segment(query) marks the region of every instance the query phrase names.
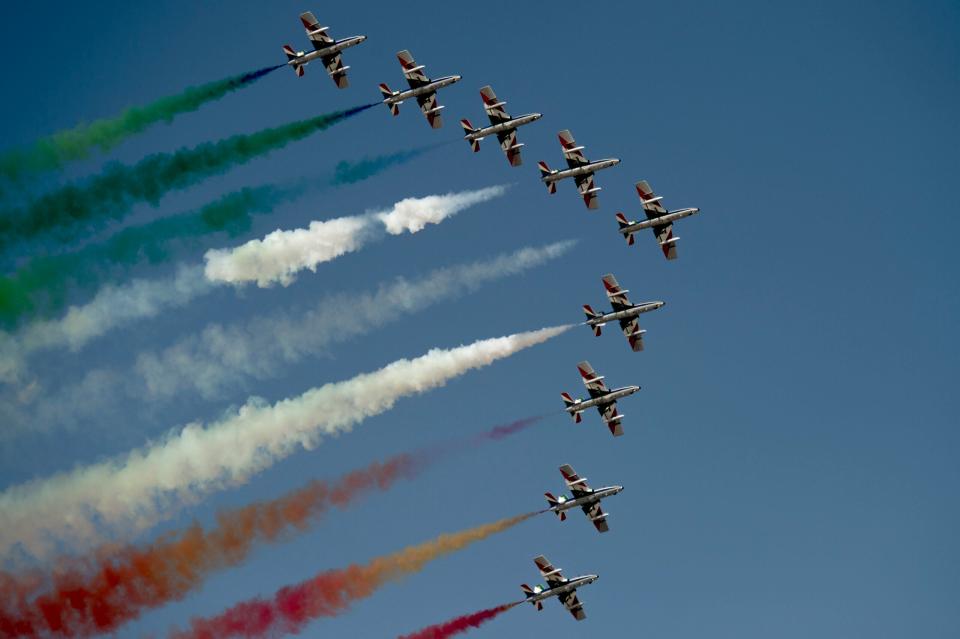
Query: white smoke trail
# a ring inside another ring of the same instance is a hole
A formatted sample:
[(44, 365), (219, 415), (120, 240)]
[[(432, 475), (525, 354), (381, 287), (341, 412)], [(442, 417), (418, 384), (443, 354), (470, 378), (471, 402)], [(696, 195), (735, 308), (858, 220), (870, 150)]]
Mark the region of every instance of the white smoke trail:
[(416, 312), (429, 305), (472, 292), (489, 281), (517, 274), (563, 255), (574, 245), (576, 241), (563, 241), (541, 247), (529, 247), (491, 259), (434, 270), (421, 278), (410, 280), (399, 278), (380, 286), (376, 291), (363, 293), (344, 293), (324, 298), (305, 313), (278, 312), (230, 325), (210, 324), (202, 332), (186, 337), (159, 352), (144, 352), (138, 358), (134, 378), (142, 380), (145, 387), (139, 394), (151, 398), (166, 398), (194, 391), (209, 399), (220, 395), (226, 388), (241, 384), (246, 380), (270, 377), (280, 368), (321, 352), (332, 343), (341, 342), (378, 328), (402, 315)]
[(412, 233), (422, 230), (427, 223), (436, 223), (470, 206), (503, 195), (507, 186), (495, 186), (477, 190), (400, 200), (389, 211), (311, 223), (308, 229), (272, 232), (261, 240), (253, 240), (236, 248), (211, 250), (205, 256), (206, 266), (182, 266), (174, 278), (161, 280), (137, 280), (122, 286), (105, 287), (88, 304), (71, 307), (62, 319), (34, 322), (15, 334), (0, 333), (0, 382), (13, 383), (24, 381), (26, 359), (32, 352), (65, 347), (75, 351), (112, 330), (157, 315), (166, 309), (179, 307), (208, 292), (217, 285), (255, 281), (263, 288), (277, 282), (286, 285), (291, 283), (296, 272), (305, 269), (316, 270), (317, 265), (359, 248), (379, 233), (376, 222), (381, 221), (390, 234), (399, 234), (405, 229)]
[(379, 235), (379, 221), (388, 233), (395, 235), (405, 232), (416, 233), (429, 224), (436, 224), (464, 209), (500, 196), (506, 192), (506, 186), (494, 186), (478, 190), (406, 199), (397, 202), (390, 210), (364, 215), (338, 218), (327, 221), (313, 221), (307, 229), (277, 230), (260, 239), (252, 240), (236, 248), (211, 250), (206, 253), (206, 277), (212, 281), (236, 284), (255, 281), (259, 287), (268, 287), (278, 283), (287, 287), (295, 278), (296, 273), (306, 269), (314, 271), (319, 264), (356, 250)]
[(449, 380), (555, 337), (571, 328), (567, 325), (487, 339), (451, 349), (433, 349), (418, 358), (398, 360), (374, 372), (360, 375), (346, 381), (326, 384), (272, 405), (251, 399), (234, 414), (209, 425), (192, 423), (155, 444), (131, 452), (123, 458), (107, 461), (10, 488), (0, 494), (0, 557), (8, 557), (19, 548), (38, 558), (48, 557), (58, 541), (75, 548), (87, 548), (108, 538), (135, 534), (155, 524), (185, 504), (194, 503), (210, 492), (246, 481), (253, 475), (302, 448), (310, 449), (318, 445), (325, 436), (349, 431), (362, 420), (387, 411), (400, 399), (444, 386)]
[(105, 334), (111, 330), (138, 320), (154, 316), (163, 309), (182, 306), (211, 289), (213, 285), (204, 277), (202, 267), (180, 267), (174, 278), (160, 280), (137, 279), (125, 285), (105, 287), (88, 304), (70, 307), (62, 319), (38, 321), (28, 325), (17, 335), (0, 333), (0, 381), (17, 382), (23, 374), (26, 357), (32, 352), (61, 347), (76, 351), (92, 340)]

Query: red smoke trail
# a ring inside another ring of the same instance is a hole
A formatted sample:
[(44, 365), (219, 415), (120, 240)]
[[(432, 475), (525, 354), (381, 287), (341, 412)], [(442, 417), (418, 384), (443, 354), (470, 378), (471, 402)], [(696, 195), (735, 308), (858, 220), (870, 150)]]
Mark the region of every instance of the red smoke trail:
[(88, 559), (64, 559), (49, 578), (35, 572), (16, 576), (0, 573), (0, 636), (35, 638), (51, 633), (67, 637), (84, 637), (111, 632), (150, 609), (180, 599), (203, 582), (209, 574), (242, 563), (257, 544), (275, 542), (306, 530), (332, 506), (343, 508), (370, 491), (389, 489), (397, 479), (412, 479), (435, 462), (452, 453), (486, 441), (496, 441), (538, 422), (541, 418), (535, 416), (495, 427), (479, 435), (454, 441), (449, 446), (401, 454), (350, 473), (333, 482), (317, 481), (274, 499), (219, 513), (216, 527), (205, 531), (199, 524), (164, 535), (145, 547), (103, 547)]
[(428, 627), (408, 635), (404, 635), (398, 639), (444, 639), (477, 627), (496, 617), (522, 602), (514, 602), (464, 615), (445, 622)]
[(387, 490), (397, 478), (410, 478), (418, 472), (418, 462), (411, 455), (398, 455), (383, 463), (374, 463), (366, 468), (349, 473), (336, 482), (314, 481), (279, 498), (220, 513), (215, 528), (205, 531), (197, 524), (181, 531), (164, 535), (146, 547), (107, 551), (95, 558), (75, 560), (55, 571), (49, 591), (29, 600), (29, 583), (37, 580), (35, 575), (21, 579), (0, 578), (5, 595), (0, 603), (0, 635), (7, 637), (37, 637), (51, 633), (67, 637), (84, 637), (112, 631), (151, 608), (179, 599), (202, 582), (208, 574), (237, 564), (244, 560), (257, 543), (278, 541), (296, 530), (302, 531), (332, 506), (345, 507), (353, 500), (372, 490)]
[(303, 582), (282, 588), (269, 599), (257, 598), (237, 604), (215, 617), (203, 619), (193, 619), (189, 630), (172, 633), (172, 639), (214, 639), (224, 637), (241, 637), (252, 639), (298, 633), (311, 621), (317, 618), (335, 616), (346, 611), (354, 601), (367, 597), (387, 583), (399, 580), (422, 569), (430, 561), (457, 551), (497, 533), (508, 529), (538, 514), (528, 513), (451, 534), (444, 534), (432, 540), (373, 560), (363, 565), (352, 565), (347, 568), (325, 571)]

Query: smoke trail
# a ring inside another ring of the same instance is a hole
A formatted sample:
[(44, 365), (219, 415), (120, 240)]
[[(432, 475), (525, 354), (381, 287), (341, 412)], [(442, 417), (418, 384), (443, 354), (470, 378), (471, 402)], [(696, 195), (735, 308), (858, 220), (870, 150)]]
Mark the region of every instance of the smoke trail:
[(207, 251), (205, 274), (209, 280), (236, 284), (254, 281), (261, 287), (269, 287), (276, 283), (286, 286), (293, 282), (296, 273), (305, 269), (315, 272), (317, 265), (358, 249), (377, 236), (376, 220), (381, 222), (389, 234), (397, 235), (404, 232), (417, 233), (428, 224), (437, 224), (467, 207), (504, 195), (506, 186), (494, 186), (472, 191), (405, 199), (398, 202), (389, 210), (366, 215), (345, 217), (311, 222), (307, 229), (277, 230), (260, 239), (252, 240), (236, 248)]
[(410, 634), (399, 637), (399, 639), (445, 639), (478, 627), (516, 606), (521, 602), (513, 602), (476, 612), (463, 615), (442, 623), (431, 626)]
[(148, 280), (138, 279), (119, 287), (107, 286), (100, 291), (92, 301), (83, 306), (70, 307), (63, 318), (56, 320), (43, 320), (29, 324), (16, 336), (0, 331), (0, 381), (13, 382), (21, 379), (26, 358), (32, 352), (65, 346), (76, 351), (91, 340), (101, 336), (114, 328), (128, 324), (136, 320), (154, 316), (164, 309), (180, 307), (210, 290), (213, 286), (203, 275), (201, 266), (179, 267), (175, 276), (165, 280)]
[(269, 213), (277, 204), (297, 198), (308, 190), (354, 183), (370, 178), (389, 168), (406, 162), (434, 148), (433, 145), (352, 161), (340, 161), (327, 177), (320, 177), (287, 185), (265, 185), (244, 188), (227, 194), (194, 211), (162, 218), (142, 225), (124, 228), (103, 242), (90, 244), (76, 251), (57, 255), (36, 257), (9, 276), (0, 276), (0, 325), (13, 328), (20, 319), (33, 316), (48, 317), (65, 308), (68, 289), (93, 290), (118, 277), (139, 263), (158, 263), (168, 260), (175, 244), (180, 247), (197, 246), (201, 239), (216, 233), (226, 233), (230, 238), (249, 231), (255, 214)]
[(210, 323), (202, 331), (183, 337), (161, 351), (145, 350), (138, 355), (133, 366), (125, 370), (94, 368), (80, 379), (63, 385), (57, 390), (37, 388), (35, 381), (24, 385), (25, 397), (19, 393), (0, 395), (0, 422), (8, 427), (0, 430), (0, 445), (26, 431), (33, 433), (65, 430), (91, 419), (100, 420), (126, 398), (155, 403), (199, 393), (206, 399), (214, 399), (235, 388), (250, 388), (250, 381), (271, 378), (288, 366), (308, 357), (324, 353), (329, 346), (381, 328), (407, 314), (416, 313), (433, 304), (451, 301), (497, 279), (519, 274), (564, 255), (576, 242), (566, 241), (539, 247), (528, 247), (485, 260), (437, 269), (415, 279), (396, 278), (370, 290), (329, 295), (309, 307), (277, 311), (230, 324)]
[[(89, 302), (81, 306), (72, 306), (62, 319), (37, 321), (25, 326), (16, 337), (0, 332), (0, 381), (17, 382), (22, 376), (26, 357), (32, 352), (65, 346), (74, 350), (118, 327), (157, 315), (165, 309), (184, 306), (194, 299), (225, 283), (258, 279), (265, 285), (275, 277), (287, 284), (294, 272), (307, 263), (314, 262), (308, 268), (315, 271), (318, 262), (331, 260), (344, 252), (357, 249), (370, 234), (373, 214), (312, 223), (310, 230), (278, 231), (270, 234), (263, 240), (254, 240), (234, 249), (208, 251), (205, 271), (201, 266), (181, 267), (174, 278), (159, 280), (136, 279), (122, 286), (104, 288)], [(425, 218), (436, 219), (445, 211), (448, 216), (473, 203), (498, 196), (504, 187), (489, 187), (481, 190), (401, 200), (390, 211), (374, 215), (389, 215), (408, 227), (417, 227)]]
[(270, 599), (255, 598), (235, 605), (217, 616), (205, 619), (193, 618), (189, 630), (172, 633), (171, 637), (178, 639), (225, 637), (244, 637), (249, 639), (299, 633), (309, 621), (319, 618), (335, 616), (346, 611), (354, 601), (368, 597), (385, 584), (400, 580), (423, 569), (429, 562), (462, 549), (495, 534), (506, 530), (538, 514), (528, 513), (452, 534), (441, 535), (435, 539), (371, 561), (365, 564), (322, 572), (303, 582), (282, 588)]
[(472, 292), (492, 280), (518, 274), (562, 256), (574, 246), (574, 241), (564, 241), (540, 247), (529, 247), (481, 261), (435, 270), (418, 279), (410, 280), (399, 277), (369, 292), (355, 292), (325, 297), (307, 311), (286, 312), (280, 311), (230, 325), (210, 324), (200, 333), (188, 336), (158, 352), (147, 351), (138, 355), (135, 374), (131, 372), (128, 377), (142, 379), (145, 387), (135, 389), (138, 397), (159, 398), (180, 397), (187, 393), (198, 393), (207, 398), (217, 397), (230, 387), (242, 385), (248, 380), (269, 378), (283, 367), (324, 351), (329, 346), (381, 328), (386, 324), (436, 303), (448, 301)]
[(147, 202), (155, 206), (166, 192), (190, 186), (205, 178), (224, 172), (231, 168), (329, 127), (372, 107), (368, 104), (299, 121), (249, 134), (236, 135), (226, 139), (179, 150), (171, 154), (154, 154), (131, 166), (112, 163), (99, 175), (80, 185), (69, 185), (39, 198), (21, 209), (4, 211), (0, 216), (0, 248), (14, 241), (29, 239), (54, 230), (59, 241), (68, 241), (84, 231), (100, 227), (111, 219), (122, 219), (136, 202)]
[(68, 566), (58, 569), (47, 592), (34, 597), (29, 596), (30, 587), (15, 582), (7, 584), (6, 592), (17, 594), (0, 603), (0, 634), (6, 637), (40, 637), (52, 634), (65, 637), (86, 637), (114, 631), (123, 624), (137, 618), (146, 610), (180, 599), (203, 582), (210, 573), (241, 563), (257, 543), (280, 541), (295, 530), (303, 530), (333, 506), (344, 508), (355, 499), (372, 490), (386, 490), (398, 479), (412, 476), (417, 470), (415, 458), (409, 455), (399, 455), (386, 462), (353, 472), (333, 483), (314, 481), (282, 497), (218, 514), (216, 528), (206, 532), (197, 523), (182, 531), (164, 534), (158, 541), (143, 548), (128, 548), (118, 551), (101, 550), (94, 559), (70, 561)]
[[(462, 438), (437, 447), (397, 455), (345, 475), (335, 482), (311, 481), (304, 486), (274, 499), (257, 502), (241, 508), (218, 513), (214, 530), (205, 531), (196, 524), (184, 530), (165, 534), (158, 540), (144, 547), (116, 549), (104, 546), (84, 560), (63, 560), (47, 584), (34, 576), (0, 578), (0, 589), (7, 594), (6, 601), (0, 601), (0, 635), (11, 637), (37, 637), (52, 634), (68, 637), (85, 637), (114, 631), (123, 624), (139, 617), (144, 611), (181, 598), (197, 587), (212, 573), (242, 563), (257, 544), (279, 542), (317, 522), (331, 507), (346, 508), (355, 500), (374, 490), (387, 491), (398, 479), (412, 479), (438, 461), (455, 452), (474, 449), (476, 442), (502, 426), (498, 426), (473, 438)], [(527, 418), (511, 423), (531, 425), (541, 418)]]
[(60, 169), (66, 162), (87, 158), (94, 149), (106, 152), (130, 137), (161, 121), (169, 123), (178, 115), (196, 110), (205, 103), (219, 99), (232, 92), (247, 86), (283, 65), (277, 65), (233, 76), (198, 86), (190, 87), (178, 94), (162, 98), (144, 106), (128, 108), (117, 117), (105, 118), (55, 133), (34, 143), (31, 147), (9, 151), (0, 156), (0, 176), (11, 182), (18, 182), (27, 174)]
[(473, 369), (481, 368), (566, 332), (571, 324), (484, 340), (450, 349), (434, 349), (415, 359), (400, 359), (378, 370), (341, 382), (329, 383), (271, 405), (252, 398), (234, 414), (206, 426), (195, 422), (169, 434), (161, 441), (117, 458), (6, 489), (0, 496), (0, 557), (20, 548), (39, 557), (50, 552), (58, 539), (76, 548), (95, 544), (109, 534), (132, 535), (169, 516), (183, 505), (196, 502), (213, 491), (246, 482), (254, 475), (302, 448), (313, 449), (327, 436), (347, 432), (366, 419), (390, 410), (399, 399), (428, 392)]

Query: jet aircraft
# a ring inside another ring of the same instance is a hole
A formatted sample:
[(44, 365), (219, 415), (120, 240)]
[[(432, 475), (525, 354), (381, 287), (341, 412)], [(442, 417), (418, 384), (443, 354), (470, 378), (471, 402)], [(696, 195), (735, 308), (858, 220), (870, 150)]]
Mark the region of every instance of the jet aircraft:
[(595, 574), (589, 574), (568, 579), (563, 577), (560, 569), (554, 567), (543, 555), (535, 557), (534, 561), (546, 583), (546, 587), (539, 584), (533, 588), (523, 583), (521, 587), (526, 596), (526, 600), (539, 610), (543, 609), (543, 600), (556, 596), (562, 604), (567, 608), (576, 620), (581, 621), (586, 618), (582, 605), (578, 599), (576, 592), (579, 587), (591, 584), (600, 577)]
[(597, 194), (601, 189), (594, 184), (593, 176), (595, 172), (619, 164), (620, 160), (615, 158), (609, 158), (591, 162), (582, 154), (583, 146), (577, 146), (570, 130), (564, 130), (559, 133), (559, 139), (568, 168), (560, 170), (551, 170), (545, 162), (539, 162), (541, 178), (551, 194), (556, 193), (556, 183), (561, 180), (572, 177), (588, 209), (597, 209), (599, 206)]
[(582, 419), (581, 414), (584, 410), (595, 407), (614, 436), (623, 436), (621, 421), (624, 416), (618, 413), (616, 401), (624, 397), (631, 395), (639, 390), (639, 386), (627, 386), (609, 390), (603, 382), (604, 377), (598, 375), (587, 361), (583, 361), (578, 364), (578, 369), (583, 379), (584, 384), (590, 395), (588, 400), (574, 399), (566, 392), (561, 393), (565, 406), (565, 411), (570, 413), (576, 423), (580, 423)]
[(359, 44), (366, 40), (366, 36), (362, 35), (336, 40), (327, 35), (328, 27), (322, 27), (310, 11), (301, 14), (300, 19), (314, 48), (312, 52), (296, 51), (289, 45), (284, 45), (283, 49), (288, 59), (288, 65), (293, 68), (298, 77), (302, 77), (305, 71), (304, 67), (311, 61), (319, 58), (336, 85), (342, 89), (349, 86), (346, 71), (351, 67), (343, 65), (340, 51)]
[(566, 510), (580, 507), (600, 533), (608, 532), (609, 528), (606, 520), (607, 516), (601, 508), (601, 500), (607, 497), (615, 495), (622, 491), (623, 487), (618, 485), (592, 489), (586, 484), (586, 478), (579, 477), (570, 465), (564, 464), (559, 468), (568, 488), (571, 492), (573, 498), (567, 498), (564, 494), (556, 498), (550, 491), (544, 494), (550, 506), (549, 510), (555, 513), (562, 522), (566, 519)]
[(624, 215), (618, 212), (616, 216), (619, 226), (619, 232), (623, 234), (629, 246), (634, 244), (633, 233), (647, 228), (651, 228), (667, 260), (674, 260), (677, 256), (676, 244), (680, 237), (673, 237), (673, 222), (680, 219), (699, 213), (699, 208), (686, 208), (669, 211), (661, 204), (662, 196), (656, 196), (647, 181), (638, 181), (635, 186), (641, 201), (647, 220), (639, 222), (628, 221)]
[(511, 166), (520, 166), (522, 162), (520, 151), (523, 144), (517, 142), (516, 128), (535, 121), (543, 116), (539, 113), (533, 113), (513, 118), (507, 114), (503, 107), (507, 102), (498, 100), (492, 88), (488, 85), (480, 89), (480, 94), (484, 104), (484, 108), (491, 124), (489, 127), (474, 128), (470, 121), (466, 119), (461, 120), (461, 125), (466, 133), (464, 137), (470, 144), (474, 152), (478, 152), (480, 148), (480, 141), (491, 134), (496, 136)]
[(393, 91), (385, 84), (378, 85), (384, 97), (383, 103), (387, 105), (394, 117), (399, 114), (399, 105), (406, 100), (415, 98), (432, 128), (437, 129), (442, 127), (442, 121), (440, 112), (444, 107), (438, 104), (436, 96), (438, 89), (455, 83), (462, 79), (460, 75), (444, 76), (435, 80), (430, 80), (422, 71), (425, 65), (417, 65), (409, 51), (404, 50), (397, 53), (405, 77), (410, 88), (403, 91)]
[(636, 304), (631, 304), (627, 296), (628, 290), (621, 288), (613, 274), (606, 274), (602, 279), (612, 309), (611, 313), (598, 313), (589, 305), (582, 305), (588, 321), (585, 323), (592, 328), (597, 336), (601, 335), (602, 328), (607, 322), (618, 321), (634, 353), (643, 350), (643, 335), (646, 331), (639, 327), (638, 316), (643, 313), (661, 308), (666, 303), (662, 301), (649, 301)]

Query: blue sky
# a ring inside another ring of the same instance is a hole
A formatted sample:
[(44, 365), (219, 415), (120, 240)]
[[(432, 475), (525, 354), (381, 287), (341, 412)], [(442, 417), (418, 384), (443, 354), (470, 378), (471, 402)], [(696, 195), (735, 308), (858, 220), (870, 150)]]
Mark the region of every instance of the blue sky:
[[(321, 174), (338, 161), (450, 139), (452, 144), (368, 182), (311, 195), (260, 218), (250, 236), (385, 206), (405, 197), (511, 183), (509, 194), (416, 235), (393, 238), (319, 268), (285, 289), (216, 292), (179, 311), (133, 325), (77, 353), (51, 352), (33, 363), (52, 389), (97, 366), (128, 367), (136, 355), (216, 321), (241, 319), (274, 307), (295, 310), (328, 293), (365, 289), (396, 275), (410, 276), (525, 246), (578, 237), (577, 251), (557, 262), (413, 316), (291, 367), (283, 375), (216, 400), (185, 399), (159, 410), (125, 398), (120, 411), (48, 434), (20, 437), (1, 453), (3, 487), (123, 452), (192, 419), (210, 420), (254, 394), (273, 401), (430, 349), (580, 319), (581, 303), (602, 304), (601, 275), (612, 271), (636, 299), (665, 299), (667, 307), (644, 318), (647, 351), (634, 355), (614, 330), (597, 339), (584, 327), (412, 400), (311, 452), (297, 454), (238, 489), (220, 493), (160, 529), (211, 519), (216, 509), (282, 493), (313, 477), (330, 477), (394, 453), (560, 406), (559, 391), (580, 391), (575, 362), (586, 358), (614, 384), (640, 383), (644, 390), (621, 404), (627, 436), (614, 441), (593, 414), (577, 427), (561, 414), (502, 444), (474, 451), (333, 517), (287, 543), (261, 547), (246, 564), (216, 576), (185, 600), (150, 613), (117, 634), (155, 633), (329, 568), (360, 561), (434, 536), (543, 506), (542, 492), (561, 490), (558, 464), (569, 463), (596, 484), (621, 483), (626, 491), (607, 503), (612, 531), (601, 537), (579, 516), (562, 523), (547, 515), (436, 563), (404, 583), (386, 587), (342, 617), (313, 624), (304, 635), (387, 637), (519, 596), (519, 583), (537, 579), (531, 558), (542, 552), (569, 573), (598, 572), (602, 579), (580, 593), (590, 619), (577, 625), (552, 601), (541, 614), (523, 606), (472, 634), (477, 637), (527, 636), (796, 637), (953, 637), (960, 629), (957, 394), (957, 182), (960, 94), (959, 7), (951, 2), (795, 3), (531, 3), (421, 3), (185, 3), (80, 6), (69, 2), (8, 9), (3, 26), (8, 98), (0, 103), (2, 140), (6, 147), (223, 76), (283, 61), (280, 45), (307, 46), (297, 15), (311, 8), (336, 37), (365, 33), (369, 40), (346, 53), (352, 87), (339, 92), (315, 64), (301, 80), (283, 68), (252, 87), (129, 141), (109, 157), (123, 161), (378, 99), (376, 84), (403, 85), (394, 52), (407, 47), (431, 75), (463, 74), (461, 83), (442, 92), (446, 126), (433, 132), (409, 103), (395, 119), (383, 107), (149, 207), (137, 208), (133, 222), (182, 211), (240, 186)], [(525, 165), (514, 170), (489, 141), (475, 156), (459, 138), (458, 118), (483, 121), (478, 88), (491, 83), (512, 114), (541, 111), (544, 119), (521, 130)], [(701, 215), (677, 224), (680, 259), (668, 264), (645, 233), (629, 248), (616, 233), (614, 212), (642, 216), (632, 184), (646, 178), (671, 207), (700, 206)], [(588, 213), (569, 183), (549, 197), (537, 179), (536, 160), (562, 165), (556, 131), (570, 128), (589, 157), (621, 157), (622, 165), (599, 174), (601, 210)], [(63, 180), (96, 172), (99, 160), (70, 167)], [(170, 267), (138, 269), (136, 275), (157, 277)]]

